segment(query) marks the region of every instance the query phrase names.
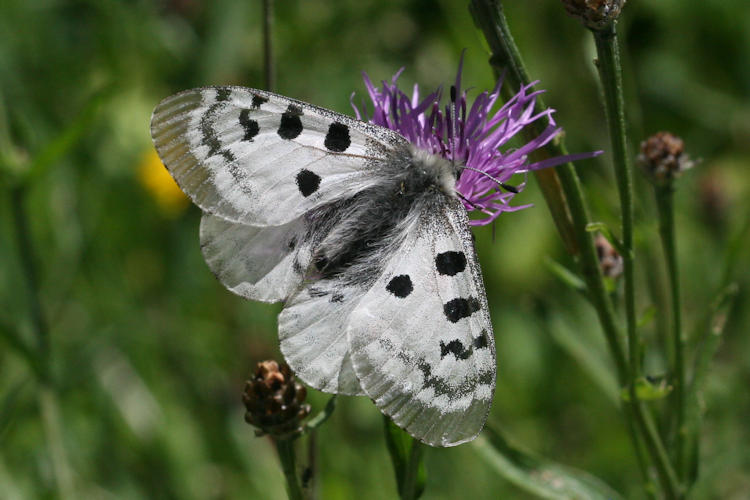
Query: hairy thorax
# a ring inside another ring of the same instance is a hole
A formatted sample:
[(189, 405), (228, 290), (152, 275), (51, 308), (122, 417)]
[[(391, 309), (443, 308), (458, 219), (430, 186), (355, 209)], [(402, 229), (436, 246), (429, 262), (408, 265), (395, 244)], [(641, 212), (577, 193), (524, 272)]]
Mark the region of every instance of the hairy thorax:
[(445, 159), (409, 145), (394, 151), (383, 163), (379, 182), (348, 199), (318, 211), (315, 215), (315, 233), (326, 235), (316, 246), (313, 262), (316, 271), (323, 277), (332, 277), (353, 270), (366, 282), (369, 276), (375, 276), (382, 263), (384, 253), (389, 245), (399, 244), (400, 237), (425, 208), (438, 207), (446, 202), (445, 198), (456, 198), (454, 165)]

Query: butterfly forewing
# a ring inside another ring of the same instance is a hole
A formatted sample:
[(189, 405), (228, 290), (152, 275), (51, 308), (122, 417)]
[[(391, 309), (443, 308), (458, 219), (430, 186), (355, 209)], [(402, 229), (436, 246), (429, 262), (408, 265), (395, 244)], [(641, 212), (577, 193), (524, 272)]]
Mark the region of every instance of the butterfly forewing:
[(212, 87), (186, 91), (165, 99), (155, 108), (151, 124), (152, 137), (161, 158), (182, 189), (205, 211), (231, 221), (254, 226), (283, 225), (315, 207), (340, 198), (350, 196), (376, 182), (377, 163), (385, 158), (388, 149), (405, 140), (397, 133), (291, 99), (263, 91), (236, 87)]
[(348, 332), (354, 368), (365, 393), (372, 398), (381, 410), (412, 435), (429, 444), (439, 446), (456, 445), (474, 438), (484, 425), (494, 391), (495, 377), (494, 339), (481, 277), (463, 208), (456, 202), (445, 206), (438, 212), (424, 212), (409, 231), (401, 247), (392, 254), (384, 271), (350, 316)]

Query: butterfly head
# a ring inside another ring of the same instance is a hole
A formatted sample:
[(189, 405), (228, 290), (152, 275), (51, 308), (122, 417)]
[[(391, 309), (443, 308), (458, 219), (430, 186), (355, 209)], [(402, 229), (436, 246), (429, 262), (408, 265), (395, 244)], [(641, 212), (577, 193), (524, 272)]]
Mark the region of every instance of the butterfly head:
[(427, 151), (411, 146), (409, 151), (410, 157), (410, 180), (414, 183), (420, 185), (417, 189), (421, 190), (436, 189), (451, 197), (456, 197), (456, 168), (452, 162), (438, 155), (433, 154)]

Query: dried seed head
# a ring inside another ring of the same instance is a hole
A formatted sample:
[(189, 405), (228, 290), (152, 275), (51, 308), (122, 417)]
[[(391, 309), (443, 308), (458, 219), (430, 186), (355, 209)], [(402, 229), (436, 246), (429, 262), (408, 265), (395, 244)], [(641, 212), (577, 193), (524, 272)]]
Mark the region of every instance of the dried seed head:
[(684, 143), (682, 139), (668, 132), (658, 132), (641, 143), (640, 152), (637, 159), (639, 165), (649, 180), (655, 184), (661, 186), (668, 185), (684, 171), (693, 166), (693, 162), (684, 151)]
[(617, 278), (623, 271), (623, 261), (622, 257), (602, 234), (597, 234), (595, 241), (595, 245), (602, 273), (606, 276), (612, 278)]
[(564, 6), (570, 15), (579, 18), (586, 27), (592, 30), (601, 30), (617, 19), (626, 0), (561, 0)]
[(245, 421), (259, 428), (262, 432), (277, 436), (293, 434), (300, 431), (302, 420), (307, 417), (310, 411), (310, 406), (304, 403), (306, 396), (306, 388), (296, 381), (293, 373), (287, 364), (279, 364), (275, 361), (269, 360), (258, 363), (253, 379), (246, 382), (243, 400), (246, 408)]

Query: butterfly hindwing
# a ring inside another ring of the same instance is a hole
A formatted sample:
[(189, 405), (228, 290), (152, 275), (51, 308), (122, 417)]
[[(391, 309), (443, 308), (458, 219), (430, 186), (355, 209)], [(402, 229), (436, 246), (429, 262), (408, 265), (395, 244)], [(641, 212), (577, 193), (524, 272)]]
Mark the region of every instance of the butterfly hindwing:
[(236, 294), (248, 299), (269, 302), (276, 302), (286, 299), (296, 290), (302, 280), (311, 258), (311, 245), (306, 233), (306, 225), (303, 218), (295, 219), (281, 226), (257, 227), (228, 221), (220, 217), (205, 213), (201, 220), (200, 232), (201, 248), (206, 262), (211, 270), (226, 288)]
[(285, 358), (300, 379), (309, 385), (325, 392), (352, 395), (364, 395), (352, 366), (347, 335), (347, 325), (351, 313), (366, 290), (354, 285), (346, 284), (341, 279), (331, 279), (305, 284), (287, 301), (283, 310), (279, 316), (279, 331), (280, 347)]
[(436, 213), (423, 213), (410, 229), (401, 246), (393, 252), (382, 274), (350, 315), (348, 333), (354, 370), (364, 391), (381, 410), (412, 435), (429, 444), (437, 446), (451, 446), (473, 439), (484, 425), (494, 391), (495, 377), (494, 339), (481, 277), (465, 212), (458, 202), (454, 200)]
[(387, 150), (406, 140), (397, 133), (298, 101), (264, 91), (237, 87), (209, 87), (185, 91), (165, 99), (155, 108), (151, 124), (152, 137), (162, 160), (180, 186), (202, 210), (230, 221), (255, 226), (284, 225), (315, 207), (340, 198), (351, 196), (375, 182), (378, 162), (385, 158)]

